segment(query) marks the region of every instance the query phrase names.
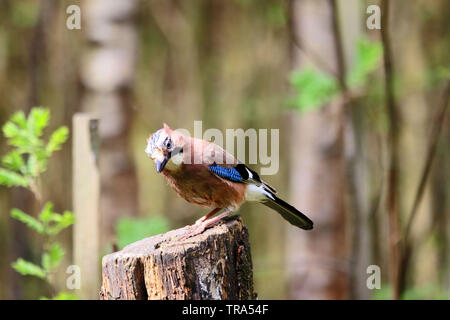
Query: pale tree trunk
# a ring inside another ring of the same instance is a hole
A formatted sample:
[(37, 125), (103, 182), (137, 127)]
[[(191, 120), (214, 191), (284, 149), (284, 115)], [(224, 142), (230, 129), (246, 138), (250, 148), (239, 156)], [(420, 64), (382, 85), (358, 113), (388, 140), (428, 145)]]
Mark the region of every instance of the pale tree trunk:
[[(364, 129), (364, 114), (358, 101), (352, 100), (345, 105), (344, 144), (346, 175), (348, 186), (346, 198), (349, 213), (347, 217), (349, 229), (348, 235), (349, 239), (349, 286), (348, 299), (368, 299), (370, 295), (366, 282), (367, 267), (372, 264), (370, 239), (368, 230), (370, 225), (369, 208), (368, 204), (370, 197), (368, 179), (369, 179), (370, 165), (365, 161), (370, 151), (364, 149), (367, 139), (367, 133)], [(332, 0), (334, 3), (333, 8), (335, 19), (334, 33), (335, 37), (335, 43), (340, 40), (341, 45), (342, 65), (339, 75), (342, 91), (351, 90), (344, 82), (347, 75), (354, 67), (356, 59), (357, 40), (361, 38), (364, 28), (364, 7), (360, 0), (348, 0), (344, 1)]]
[[(291, 226), (287, 233), (287, 259), (291, 299), (339, 299), (346, 298), (348, 283), (348, 272), (345, 205), (346, 176), (344, 158), (344, 105), (332, 102), (316, 111), (307, 112), (299, 116), (293, 116), (291, 132), (291, 200), (296, 207), (311, 217), (315, 224), (315, 229), (307, 233)], [(330, 1), (291, 1), (292, 31), (297, 40), (297, 45), (292, 48), (293, 69), (298, 69), (312, 62), (321, 62), (317, 67), (330, 70), (336, 74), (339, 70), (333, 31), (333, 11)]]
[(82, 3), (83, 30), (86, 37), (86, 44), (81, 67), (81, 79), (83, 86), (82, 110), (91, 113), (100, 119), (99, 131), (101, 142), (100, 160), (101, 182), (101, 200), (100, 204), (102, 213), (101, 224), (104, 228), (102, 240), (103, 245), (112, 238), (115, 223), (120, 215), (134, 215), (136, 211), (136, 182), (135, 169), (129, 155), (129, 139), (128, 135), (131, 116), (131, 89), (134, 76), (137, 53), (137, 32), (133, 21), (138, 2), (134, 0), (118, 0), (114, 1), (102, 0), (89, 0)]

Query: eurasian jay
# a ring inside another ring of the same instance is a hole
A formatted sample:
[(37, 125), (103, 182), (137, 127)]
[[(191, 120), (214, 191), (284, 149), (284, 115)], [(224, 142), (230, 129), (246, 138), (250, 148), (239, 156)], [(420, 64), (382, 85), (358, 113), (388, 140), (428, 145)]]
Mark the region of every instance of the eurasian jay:
[[(163, 128), (152, 134), (147, 141), (147, 146), (145, 151), (149, 157), (155, 161), (157, 172), (162, 174), (170, 186), (183, 198), (189, 202), (213, 210), (198, 220), (191, 228), (188, 237), (202, 233), (205, 229), (217, 223), (225, 217), (235, 212), (246, 201), (254, 201), (259, 202), (275, 210), (285, 219), (292, 224), (303, 229), (308, 230), (313, 228), (313, 222), (301, 212), (276, 196), (276, 190), (261, 179), (258, 174), (236, 159), (222, 148), (214, 143), (186, 136), (164, 124)], [(213, 216), (223, 210), (223, 212), (214, 217)]]

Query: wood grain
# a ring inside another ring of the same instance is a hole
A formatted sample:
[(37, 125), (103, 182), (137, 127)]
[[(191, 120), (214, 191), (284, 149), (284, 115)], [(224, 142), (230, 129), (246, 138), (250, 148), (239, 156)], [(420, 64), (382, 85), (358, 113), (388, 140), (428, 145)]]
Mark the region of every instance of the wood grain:
[(188, 299), (204, 300), (241, 299), (256, 299), (253, 287), (253, 275), (248, 232), (238, 215), (225, 220), (222, 224), (211, 228), (199, 235), (182, 241), (173, 239), (182, 233), (182, 229), (173, 230), (166, 233), (147, 238), (126, 246), (123, 250), (104, 256), (102, 262), (102, 286), (99, 298), (106, 300), (128, 300), (165, 299), (169, 300)]

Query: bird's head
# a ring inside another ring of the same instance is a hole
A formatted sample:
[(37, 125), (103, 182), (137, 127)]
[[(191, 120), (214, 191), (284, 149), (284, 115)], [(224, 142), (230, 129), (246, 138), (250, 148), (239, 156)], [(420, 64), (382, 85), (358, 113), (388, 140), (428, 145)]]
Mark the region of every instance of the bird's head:
[[(149, 157), (155, 161), (157, 172), (161, 173), (166, 166), (170, 162), (168, 161), (174, 160), (175, 156), (182, 154), (183, 150), (182, 145), (182, 137), (173, 130), (166, 124), (164, 124), (163, 128), (158, 130), (148, 138), (147, 142), (147, 146), (145, 151)], [(177, 160), (175, 164), (176, 165), (180, 163)]]

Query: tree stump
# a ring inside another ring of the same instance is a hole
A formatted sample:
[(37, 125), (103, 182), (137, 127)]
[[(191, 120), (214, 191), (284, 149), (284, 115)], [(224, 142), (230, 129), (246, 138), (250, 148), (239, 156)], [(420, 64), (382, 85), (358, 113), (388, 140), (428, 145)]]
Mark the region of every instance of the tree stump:
[(184, 240), (172, 240), (181, 233), (181, 229), (174, 230), (138, 241), (125, 247), (123, 250), (104, 256), (102, 262), (102, 286), (99, 297), (104, 300), (117, 300), (128, 299), (135, 300), (158, 299), (197, 299), (201, 300), (240, 299), (256, 299), (253, 289), (253, 276), (248, 231), (238, 215), (227, 219), (221, 224), (206, 230), (200, 235)]

